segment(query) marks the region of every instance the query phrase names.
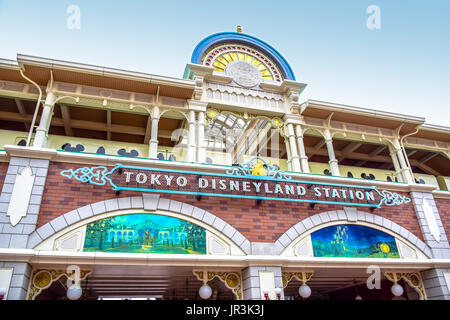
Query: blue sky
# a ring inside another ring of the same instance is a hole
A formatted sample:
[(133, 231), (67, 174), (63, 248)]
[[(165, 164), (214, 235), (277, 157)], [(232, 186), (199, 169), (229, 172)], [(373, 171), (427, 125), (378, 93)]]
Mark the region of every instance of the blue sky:
[[(200, 40), (210, 34), (226, 31), (235, 31), (236, 25), (242, 25), (244, 32), (262, 39), (274, 47), (287, 59), (299, 81), (308, 84), (300, 100), (315, 99), (424, 117), (428, 123), (450, 126), (450, 1), (444, 0), (417, 1), (383, 0), (310, 0), (184, 1), (180, 0), (148, 1), (100, 1), (70, 0), (48, 1), (0, 0), (0, 57), (12, 59), (19, 53), (125, 69), (175, 77), (181, 77), (194, 48)], [(377, 5), (381, 11), (381, 30), (369, 30), (365, 24), (369, 16), (366, 12), (368, 5)], [(69, 5), (78, 5), (81, 11), (81, 28), (70, 30), (65, 26), (69, 15), (66, 11)]]

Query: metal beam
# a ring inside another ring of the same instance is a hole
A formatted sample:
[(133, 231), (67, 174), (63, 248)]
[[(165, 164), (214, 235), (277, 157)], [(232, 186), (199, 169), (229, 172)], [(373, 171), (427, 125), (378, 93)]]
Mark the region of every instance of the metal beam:
[[(108, 131), (108, 127), (106, 123), (82, 120), (77, 120), (71, 119), (70, 123), (72, 128), (84, 129), (100, 131)], [(124, 133), (145, 136), (145, 128), (132, 126), (124, 125), (111, 124), (109, 129), (111, 132)], [(0, 111), (0, 119), (11, 121), (22, 122), (31, 123), (33, 115), (29, 114), (25, 115), (21, 115), (17, 113), (12, 112)], [(157, 133), (159, 137), (167, 138), (171, 138), (172, 131), (168, 130), (161, 130)], [(54, 117), (52, 119), (52, 125), (57, 126), (64, 127), (64, 122), (62, 118)]]
[(152, 121), (151, 116), (148, 116), (146, 127), (144, 138), (144, 144), (148, 144), (151, 136), (151, 129)]
[[(388, 147), (386, 145), (382, 145), (378, 147), (370, 153), (369, 152), (369, 156), (373, 157), (376, 156)], [(366, 160), (362, 160), (355, 164), (355, 166), (362, 166), (367, 162)]]
[(427, 162), (438, 155), (440, 153), (432, 153), (430, 154), (429, 154), (418, 160), (418, 162), (422, 163), (426, 163)]
[(71, 121), (69, 108), (66, 105), (60, 104), (61, 113), (64, 126), (65, 134), (67, 136), (73, 136), (73, 131), (70, 124)]
[(416, 160), (410, 160), (410, 162), (412, 166), (416, 166), (428, 173), (433, 175), (436, 176), (441, 176), (442, 174), (434, 169), (425, 164), (420, 162)]
[(110, 141), (111, 139), (111, 110), (108, 109), (107, 112), (107, 129), (108, 127), (107, 134), (107, 140)]
[[(323, 145), (325, 145), (326, 142), (324, 138), (320, 138), (322, 139), (315, 145), (314, 145), (313, 149), (315, 150), (319, 150), (321, 149)], [(328, 153), (327, 154), (328, 156)]]
[(360, 147), (363, 143), (354, 141), (355, 142), (350, 142), (341, 152), (341, 156), (337, 158), (339, 162), (346, 158), (348, 156)]
[[(26, 115), (26, 113), (25, 109), (21, 100), (17, 98), (14, 99), (18, 110), (21, 115)], [(28, 123), (25, 121), (23, 122), (27, 131), (28, 131), (30, 127)]]
[(387, 148), (387, 146), (386, 145), (382, 145), (378, 147), (375, 150), (368, 154), (371, 156), (375, 156), (377, 155)]

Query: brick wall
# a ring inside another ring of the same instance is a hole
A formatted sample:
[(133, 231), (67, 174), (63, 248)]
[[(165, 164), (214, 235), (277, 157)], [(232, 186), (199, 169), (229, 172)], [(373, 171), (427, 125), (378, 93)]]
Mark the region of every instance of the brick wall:
[(444, 230), (445, 228), (447, 238), (450, 242), (450, 199), (436, 199), (435, 197), (435, 202), (440, 215), (441, 220), (443, 224)]
[(0, 162), (0, 192), (1, 192), (6, 175), (9, 164), (8, 162)]
[[(202, 196), (201, 201), (197, 200), (195, 196), (189, 195), (168, 194), (162, 193), (162, 197), (188, 203), (206, 210), (226, 221), (238, 230), (251, 241), (266, 242), (273, 242), (292, 226), (303, 219), (318, 213), (333, 210), (341, 210), (342, 206), (331, 204), (316, 204), (314, 209), (309, 208), (309, 204), (292, 202), (263, 200), (259, 206), (254, 199), (238, 199), (206, 196)], [(117, 197), (138, 196), (140, 192), (121, 191), (120, 196), (116, 194), (109, 185), (103, 186), (82, 183), (76, 180), (67, 178), (60, 175), (62, 170), (79, 168), (79, 164), (52, 162), (50, 166), (38, 221), (38, 227), (65, 213), (85, 205)], [(399, 206), (384, 207), (371, 212), (369, 208), (358, 208), (360, 210), (382, 216), (395, 222), (407, 229), (423, 241), (420, 229), (412, 203)]]

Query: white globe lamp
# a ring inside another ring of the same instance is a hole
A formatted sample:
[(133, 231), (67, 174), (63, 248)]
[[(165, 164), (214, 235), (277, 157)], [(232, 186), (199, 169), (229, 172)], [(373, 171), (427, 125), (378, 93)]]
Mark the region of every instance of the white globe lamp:
[(299, 288), (299, 294), (301, 297), (306, 299), (306, 298), (310, 297), (311, 293), (311, 288), (306, 284), (302, 284)]
[(78, 285), (71, 285), (67, 290), (67, 297), (71, 300), (77, 300), (81, 297), (82, 293), (82, 290), (80, 286)]
[(404, 291), (403, 287), (397, 283), (393, 283), (395, 284), (391, 287), (391, 291), (394, 296), (398, 297), (402, 295)]
[(212, 290), (210, 286), (207, 284), (205, 284), (201, 286), (199, 290), (199, 296), (203, 299), (208, 299), (210, 298), (212, 294)]

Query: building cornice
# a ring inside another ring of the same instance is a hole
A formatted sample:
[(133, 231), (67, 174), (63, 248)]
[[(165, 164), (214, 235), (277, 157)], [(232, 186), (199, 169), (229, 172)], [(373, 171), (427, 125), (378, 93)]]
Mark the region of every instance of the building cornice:
[(41, 251), (30, 249), (16, 249), (0, 248), (0, 257), (1, 261), (27, 262), (32, 264), (47, 265), (62, 264), (93, 265), (106, 263), (112, 265), (160, 265), (226, 268), (234, 267), (239, 268), (251, 266), (278, 266), (286, 268), (340, 268), (345, 267), (364, 268), (375, 264), (384, 269), (396, 268), (394, 270), (423, 270), (431, 268), (450, 268), (450, 259), (393, 259), (371, 258), (324, 258), (318, 257), (304, 258), (267, 255), (230, 256), (204, 255), (138, 254), (127, 255), (126, 253), (80, 252)]

